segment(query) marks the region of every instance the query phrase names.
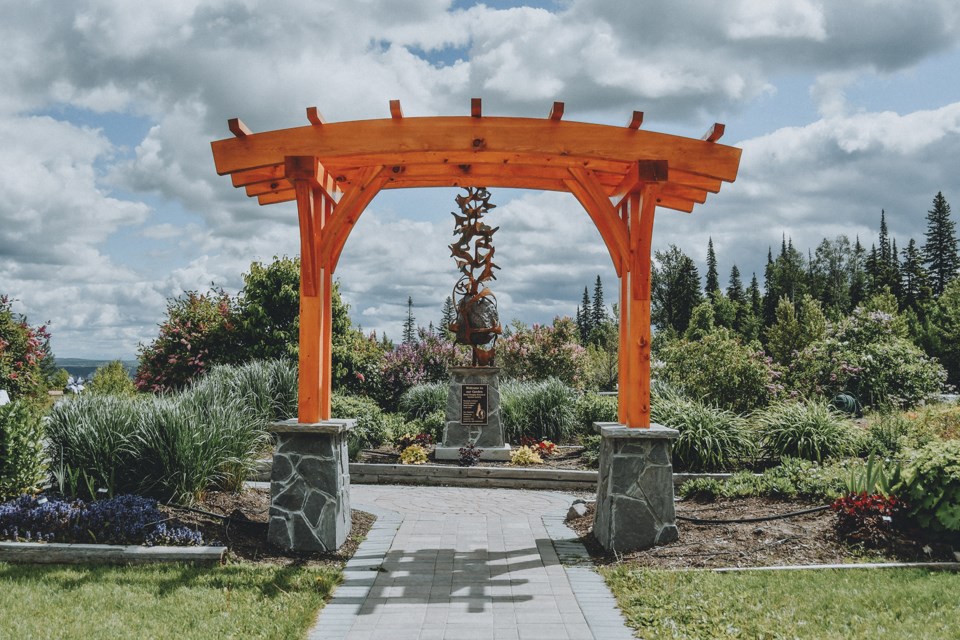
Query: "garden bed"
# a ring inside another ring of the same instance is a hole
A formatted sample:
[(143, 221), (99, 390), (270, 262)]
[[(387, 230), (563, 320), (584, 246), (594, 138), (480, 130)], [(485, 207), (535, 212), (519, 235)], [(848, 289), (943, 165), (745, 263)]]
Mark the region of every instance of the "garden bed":
[[(789, 518), (750, 523), (698, 525), (679, 521), (680, 537), (676, 542), (650, 549), (623, 554), (613, 554), (603, 550), (593, 536), (594, 504), (589, 503), (586, 515), (566, 522), (578, 534), (597, 564), (609, 564), (622, 562), (641, 567), (661, 569), (677, 569), (837, 564), (842, 563), (892, 561), (912, 562), (935, 561), (945, 562), (956, 561), (955, 548), (947, 543), (900, 535), (891, 538), (889, 546), (882, 550), (866, 550), (847, 543), (838, 536), (835, 529), (836, 515), (830, 510)], [(702, 519), (736, 519), (759, 518), (806, 509), (813, 506), (805, 502), (772, 500), (765, 497), (715, 501), (708, 504), (685, 501), (676, 503), (677, 515)]]

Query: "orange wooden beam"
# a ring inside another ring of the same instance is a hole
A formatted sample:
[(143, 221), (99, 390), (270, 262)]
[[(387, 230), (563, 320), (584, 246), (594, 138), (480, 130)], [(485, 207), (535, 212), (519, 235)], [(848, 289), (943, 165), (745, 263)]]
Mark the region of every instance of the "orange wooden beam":
[(401, 120), (403, 116), (401, 105), (399, 99), (389, 100), (389, 107), (392, 120)]
[(252, 131), (238, 118), (232, 118), (228, 120), (228, 129), (238, 138), (242, 138), (252, 134)]
[(482, 115), (482, 102), (481, 98), (471, 98), (471, 117), (476, 118), (480, 118)]
[(629, 248), (627, 242), (626, 230), (620, 219), (617, 211), (610, 202), (606, 194), (590, 171), (571, 167), (570, 171), (572, 178), (566, 182), (568, 189), (581, 203), (591, 217), (607, 247), (613, 261), (616, 270), (619, 276), (623, 267), (623, 262), (629, 254)]
[(713, 143), (719, 140), (723, 135), (725, 131), (725, 125), (720, 123), (714, 123), (708, 131), (703, 135), (702, 140)]
[(555, 101), (548, 116), (549, 119), (553, 121), (560, 121), (564, 113), (565, 107), (564, 102)]
[(640, 111), (633, 111), (631, 119), (627, 124), (627, 128), (633, 130), (638, 130), (642, 125), (644, 117), (644, 112)]
[(326, 121), (322, 115), (319, 111), (317, 107), (311, 106), (306, 109), (306, 113), (308, 120), (312, 125), (316, 126), (320, 126), (324, 125)]
[(353, 227), (367, 206), (382, 188), (387, 179), (383, 166), (366, 168), (358, 184), (348, 191), (344, 195), (335, 207), (332, 215), (327, 224), (327, 230), (321, 242), (320, 249), (320, 259), (334, 271), (345, 243)]

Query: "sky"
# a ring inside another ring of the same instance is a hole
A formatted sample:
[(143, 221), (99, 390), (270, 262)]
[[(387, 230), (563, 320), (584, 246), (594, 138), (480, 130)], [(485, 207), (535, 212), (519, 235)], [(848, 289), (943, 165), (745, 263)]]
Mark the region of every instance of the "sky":
[[(472, 97), (481, 97), (485, 115), (546, 117), (554, 100), (566, 102), (564, 119), (624, 126), (634, 109), (645, 112), (644, 129), (699, 138), (715, 121), (727, 125), (723, 143), (743, 148), (739, 177), (689, 214), (660, 209), (654, 227), (654, 251), (676, 244), (697, 261), (703, 274), (708, 237), (713, 239), (722, 283), (736, 263), (747, 283), (753, 271), (761, 278), (767, 247), (778, 248), (785, 233), (801, 251), (839, 234), (875, 243), (882, 209), (901, 249), (911, 237), (922, 243), (926, 214), (937, 191), (960, 207), (960, 5), (954, 0), (553, 0), (472, 2), (468, 0), (221, 0), (138, 3), (121, 0), (0, 0), (0, 289), (33, 324), (49, 322), (56, 357), (131, 358), (155, 336), (169, 297), (215, 285), (236, 293), (250, 264), (299, 251), (295, 204), (259, 206), (215, 172), (209, 142), (230, 136), (226, 120), (238, 116), (255, 132), (306, 125), (305, 108), (315, 105), (329, 122), (389, 117), (389, 99), (400, 99), (405, 116), (468, 115)], [(384, 191), (368, 206), (347, 243), (336, 276), (355, 325), (397, 339), (412, 296), (418, 324), (436, 323), (458, 274), (446, 247), (452, 239), (455, 188)], [(494, 237), (501, 271), (493, 284), (503, 321), (550, 322), (557, 315), (573, 315), (584, 288), (601, 275), (609, 303), (616, 301), (617, 280), (599, 233), (570, 194), (494, 189), (489, 220), (501, 228)]]

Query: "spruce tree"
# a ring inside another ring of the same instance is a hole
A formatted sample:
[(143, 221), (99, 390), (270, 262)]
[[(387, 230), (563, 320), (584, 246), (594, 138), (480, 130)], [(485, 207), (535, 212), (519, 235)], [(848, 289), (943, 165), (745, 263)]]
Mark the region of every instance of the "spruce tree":
[(603, 291), (601, 279), (598, 274), (595, 283), (594, 292), (591, 310), (591, 329), (590, 333), (599, 328), (605, 323), (608, 318), (604, 303)]
[(581, 321), (578, 327), (580, 333), (581, 343), (585, 345), (588, 342), (593, 329), (592, 318), (591, 303), (588, 288), (584, 287), (581, 305), (580, 306)]
[(675, 245), (671, 245), (667, 251), (656, 251), (655, 256), (656, 264), (652, 270), (652, 284), (651, 288), (652, 300), (651, 318), (653, 323), (662, 330), (672, 329), (681, 335), (685, 331), (689, 323), (693, 310), (702, 300), (700, 285), (700, 278), (695, 262)]
[(729, 300), (737, 304), (741, 304), (745, 302), (744, 292), (739, 269), (735, 263), (731, 269), (726, 292)]
[(720, 289), (716, 257), (711, 236), (708, 240), (708, 244), (706, 261), (707, 269), (705, 285), (705, 294), (709, 300), (714, 292)]
[(451, 296), (446, 296), (442, 310), (441, 323), (440, 321), (441, 326), (444, 331), (450, 331), (450, 327), (456, 320), (456, 310)]
[(935, 297), (939, 297), (949, 282), (955, 278), (960, 268), (960, 257), (954, 222), (951, 218), (950, 206), (943, 196), (942, 192), (938, 192), (933, 201), (933, 208), (927, 213), (927, 230), (925, 234), (926, 240), (923, 249), (926, 264), (930, 275), (932, 292)]
[(866, 269), (866, 252), (857, 235), (855, 242), (854, 248), (850, 255), (848, 266), (849, 282), (849, 309), (857, 307), (867, 297), (869, 288), (868, 277)]
[(903, 262), (900, 272), (901, 307), (905, 308), (911, 308), (915, 311), (921, 311), (923, 307), (931, 298), (931, 290), (929, 274), (924, 266), (923, 255), (915, 240), (911, 239), (902, 253)]
[(412, 344), (416, 342), (416, 330), (415, 319), (413, 313), (413, 306), (412, 297), (408, 297), (408, 310), (407, 317), (403, 325), (403, 344)]

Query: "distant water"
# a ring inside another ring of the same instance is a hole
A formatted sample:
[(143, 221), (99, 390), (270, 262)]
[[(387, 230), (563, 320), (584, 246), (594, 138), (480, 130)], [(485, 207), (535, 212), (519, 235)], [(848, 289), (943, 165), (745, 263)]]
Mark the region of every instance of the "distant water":
[[(57, 368), (64, 369), (73, 377), (80, 377), (84, 379), (89, 379), (98, 368), (109, 363), (113, 360), (102, 360), (71, 358), (56, 358)], [(121, 360), (132, 380), (136, 371), (137, 365), (137, 361), (133, 360)]]

